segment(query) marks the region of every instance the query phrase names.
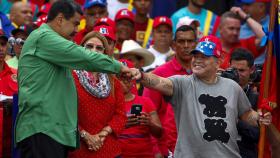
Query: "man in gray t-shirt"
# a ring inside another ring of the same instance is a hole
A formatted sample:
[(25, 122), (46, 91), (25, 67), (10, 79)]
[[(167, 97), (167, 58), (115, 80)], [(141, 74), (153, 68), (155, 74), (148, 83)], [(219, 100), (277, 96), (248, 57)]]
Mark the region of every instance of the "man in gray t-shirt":
[(172, 105), (174, 110), (176, 123), (178, 130), (178, 137), (175, 152), (175, 157), (186, 157), (185, 155), (191, 158), (204, 157), (230, 157), (239, 158), (239, 152), (236, 140), (238, 136), (236, 125), (239, 117), (246, 112), (250, 110), (250, 104), (246, 96), (240, 86), (233, 81), (229, 79), (218, 77), (216, 82), (210, 85), (203, 82), (194, 75), (189, 76), (175, 76), (168, 78), (172, 81), (173, 87), (173, 95), (167, 99)]
[(214, 158), (218, 157), (229, 158), (240, 158), (239, 150), (237, 144), (238, 135), (236, 125), (238, 119), (245, 121), (252, 125), (257, 126), (257, 121), (266, 125), (269, 125), (271, 121), (271, 115), (269, 112), (262, 116), (250, 108), (250, 103), (242, 89), (238, 84), (233, 81), (216, 75), (220, 62), (219, 60), (221, 47), (220, 41), (215, 36), (206, 36), (201, 38), (196, 48), (192, 52), (193, 56), (191, 65), (192, 65), (193, 76), (175, 76), (168, 78), (162, 78), (151, 73), (143, 73), (138, 70), (133, 77), (140, 80), (144, 86), (155, 89), (165, 95), (165, 99), (171, 103), (174, 110), (176, 123), (177, 127), (178, 137), (177, 143), (175, 149), (175, 158)]

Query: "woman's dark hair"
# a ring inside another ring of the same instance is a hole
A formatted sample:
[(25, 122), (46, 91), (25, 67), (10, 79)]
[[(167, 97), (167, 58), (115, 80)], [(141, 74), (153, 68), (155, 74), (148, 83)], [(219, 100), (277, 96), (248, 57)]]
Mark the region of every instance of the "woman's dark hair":
[(69, 0), (61, 0), (56, 2), (51, 6), (51, 7), (48, 13), (48, 17), (47, 22), (50, 22), (55, 19), (58, 14), (61, 13), (62, 13), (65, 18), (66, 19), (68, 20), (75, 15), (76, 12), (82, 15), (83, 15), (83, 12), (80, 6), (80, 5), (73, 1)]
[(177, 29), (176, 30), (174, 40), (175, 42), (177, 38), (177, 32), (181, 31), (184, 32), (190, 31), (193, 32), (193, 33), (195, 37), (195, 39), (197, 39), (197, 35), (196, 32), (193, 27), (192, 27), (188, 25), (183, 25), (181, 26)]

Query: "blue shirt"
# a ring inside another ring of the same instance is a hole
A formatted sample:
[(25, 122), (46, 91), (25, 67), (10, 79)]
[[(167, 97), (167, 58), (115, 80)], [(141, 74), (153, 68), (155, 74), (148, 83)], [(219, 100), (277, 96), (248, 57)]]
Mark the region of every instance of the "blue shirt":
[(195, 14), (191, 12), (188, 8), (189, 7), (184, 7), (179, 10), (172, 15), (171, 18), (173, 25), (173, 32), (174, 34), (176, 30), (176, 26), (180, 18), (187, 16), (192, 19), (198, 20), (200, 24), (200, 28), (199, 28), (201, 32), (205, 35), (204, 30), (206, 26), (207, 22), (206, 23), (207, 17), (207, 12), (212, 13), (212, 16), (209, 22), (210, 22), (210, 26), (208, 31), (207, 29), (207, 35), (211, 33), (214, 25), (218, 16), (216, 15), (212, 12), (208, 10), (202, 8), (200, 13), (199, 14)]
[[(239, 38), (241, 39), (245, 39), (255, 35), (251, 28), (249, 27), (247, 23), (245, 23), (241, 26), (240, 30), (240, 34)], [(268, 28), (270, 19), (269, 15), (266, 15), (262, 20), (261, 18), (260, 24), (261, 24), (263, 28)]]
[[(252, 30), (248, 25), (247, 23), (246, 23), (242, 25), (240, 30), (240, 34), (239, 38), (241, 39), (248, 38), (252, 36), (255, 36), (254, 32)], [(267, 28), (269, 27), (269, 23), (270, 19), (269, 15), (266, 15), (262, 20), (261, 18), (260, 24), (261, 24), (263, 28)], [(257, 64), (263, 64), (265, 59), (265, 53), (262, 54), (256, 58), (254, 63)]]
[(11, 31), (16, 28), (12, 25), (12, 24), (10, 20), (8, 18), (4, 13), (0, 11), (0, 20), (1, 26), (0, 26), (3, 30), (6, 36), (9, 37), (11, 36)]

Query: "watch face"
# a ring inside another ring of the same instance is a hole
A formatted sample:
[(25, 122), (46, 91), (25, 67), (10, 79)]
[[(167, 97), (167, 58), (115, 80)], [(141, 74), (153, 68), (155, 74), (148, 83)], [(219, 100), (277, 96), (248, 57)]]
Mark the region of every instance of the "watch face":
[(80, 136), (82, 138), (84, 138), (86, 134), (85, 132), (82, 132)]

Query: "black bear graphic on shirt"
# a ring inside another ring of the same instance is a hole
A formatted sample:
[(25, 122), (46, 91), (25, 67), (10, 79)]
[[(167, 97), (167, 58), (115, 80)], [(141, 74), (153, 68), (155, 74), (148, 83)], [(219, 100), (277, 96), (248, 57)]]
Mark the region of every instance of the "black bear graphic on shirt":
[(203, 138), (208, 141), (212, 141), (217, 140), (223, 142), (221, 143), (226, 143), (229, 141), (230, 135), (225, 130), (227, 126), (227, 123), (222, 119), (210, 119), (211, 117), (226, 118), (226, 110), (225, 106), (227, 102), (227, 100), (225, 97), (221, 96), (214, 97), (208, 94), (201, 94), (198, 99), (201, 104), (206, 106), (205, 107), (204, 111), (203, 109), (203, 114), (210, 118), (208, 118), (204, 120), (205, 127), (206, 133), (204, 133)]
[(205, 125), (206, 133), (204, 133), (203, 138), (209, 142), (215, 140), (221, 141), (222, 143), (226, 143), (228, 142), (230, 137), (229, 133), (225, 132), (226, 126), (227, 128), (227, 124), (224, 120), (220, 119), (216, 120), (217, 119), (205, 119), (204, 121)]
[(225, 106), (227, 102), (227, 99), (225, 97), (221, 96), (215, 97), (211, 96), (208, 94), (201, 94), (198, 99), (200, 103), (205, 105), (206, 107), (203, 112), (203, 114), (207, 115), (209, 117), (218, 117), (225, 118), (226, 116), (226, 110)]

